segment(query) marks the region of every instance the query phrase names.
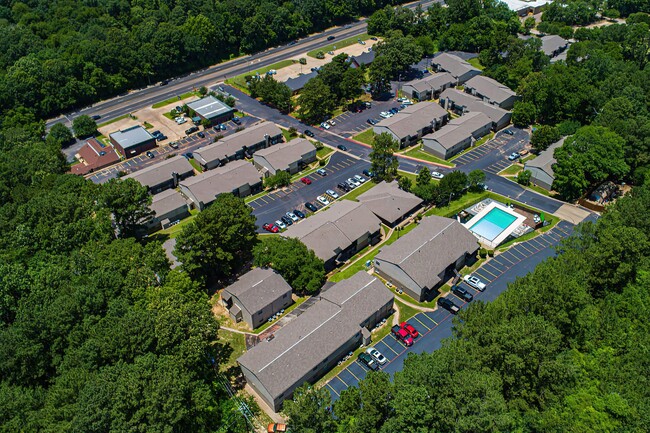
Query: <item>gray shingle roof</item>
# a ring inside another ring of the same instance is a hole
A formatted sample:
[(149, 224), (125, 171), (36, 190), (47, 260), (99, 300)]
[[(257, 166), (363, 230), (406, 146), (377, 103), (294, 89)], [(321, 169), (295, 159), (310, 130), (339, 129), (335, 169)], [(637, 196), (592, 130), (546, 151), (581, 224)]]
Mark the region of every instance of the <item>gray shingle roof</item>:
[(368, 65), (370, 64), (374, 61), (376, 54), (374, 50), (370, 51), (366, 51), (359, 55), (352, 58), (353, 61), (360, 66), (366, 64), (364, 65)]
[(558, 50), (563, 47), (566, 47), (569, 43), (567, 40), (557, 35), (546, 35), (541, 38), (542, 44), (541, 50), (548, 56), (552, 56), (554, 52)]
[(256, 158), (258, 155), (264, 157), (272, 167), (267, 167), (277, 170), (285, 170), (289, 168), (289, 164), (301, 160), (303, 156), (311, 152), (315, 151), (315, 146), (307, 139), (302, 138), (300, 139), (295, 139), (287, 143), (283, 143), (264, 149), (257, 151), (254, 155), (254, 160), (259, 163)]
[(439, 69), (449, 72), (453, 77), (457, 79), (463, 75), (470, 71), (481, 71), (456, 55), (446, 53), (442, 53), (432, 59), (432, 64), (437, 65)]
[(449, 114), (439, 105), (431, 101), (424, 101), (407, 107), (392, 117), (380, 121), (375, 127), (386, 127), (391, 131), (400, 139), (412, 136), (416, 136), (418, 131), (430, 126), (435, 121), (440, 121)]
[(421, 79), (412, 81), (406, 85), (411, 86), (419, 92), (425, 92), (430, 90), (435, 91), (440, 91), (443, 87), (448, 86), (455, 84), (455, 80), (452, 75), (446, 72), (441, 72), (439, 73), (431, 74)]
[(266, 135), (272, 137), (276, 137), (282, 133), (279, 127), (270, 122), (262, 122), (246, 129), (223, 138), (215, 143), (200, 148), (194, 151), (194, 157), (202, 164), (208, 164), (218, 159), (221, 160), (233, 157), (245, 146), (250, 146), (264, 141)]
[(197, 176), (184, 180), (180, 184), (190, 190), (195, 197), (201, 202), (207, 205), (213, 201), (220, 193), (229, 193), (238, 188), (247, 184), (252, 185), (259, 183), (261, 180), (261, 176), (251, 163), (244, 160), (232, 161), (226, 165), (203, 173)]
[(348, 200), (341, 200), (332, 204), (329, 209), (318, 213), (290, 227), (281, 235), (285, 237), (298, 238), (321, 259), (325, 261), (337, 256), (341, 251), (347, 248), (355, 241), (367, 233), (374, 233), (379, 229), (380, 221), (368, 208), (361, 203)]
[(277, 331), (271, 341), (263, 341), (240, 357), (237, 361), (245, 368), (252, 371), (273, 397), (277, 397), (288, 390), (328, 357), (332, 355), (361, 330), (359, 325), (392, 300), (393, 294), (377, 279), (362, 271), (348, 279), (341, 281), (321, 295), (321, 299), (296, 318)]
[(439, 130), (427, 135), (423, 137), (423, 140), (436, 140), (444, 149), (449, 149), (472, 136), (479, 130), (487, 126), (491, 125), (492, 121), (488, 116), (481, 112), (469, 112), (460, 117), (453, 119)]
[(187, 106), (201, 116), (207, 119), (211, 119), (225, 114), (232, 111), (234, 109), (212, 96), (208, 96), (199, 100), (188, 103)]
[(187, 207), (187, 202), (179, 192), (173, 189), (170, 189), (152, 196), (152, 204), (150, 205), (150, 209), (155, 212), (156, 216), (164, 215), (171, 211), (175, 210), (181, 207)]
[(525, 163), (526, 168), (531, 167), (538, 168), (546, 173), (553, 178), (554, 174), (553, 166), (556, 162), (554, 155), (554, 151), (559, 147), (561, 147), (566, 139), (566, 137), (563, 137), (557, 142), (550, 145), (547, 149), (543, 151), (535, 158)]
[(173, 177), (173, 173), (183, 176), (193, 173), (193, 168), (189, 162), (185, 157), (179, 155), (172, 158), (167, 159), (138, 171), (124, 176), (123, 179), (133, 179), (137, 181), (141, 184), (148, 187), (153, 187), (161, 184), (169, 180)]
[(464, 227), (457, 221), (453, 219), (433, 216), (422, 219), (418, 226), (392, 244), (382, 249), (376, 257), (381, 260), (396, 264), (405, 272), (421, 287), (433, 288), (440, 283), (439, 275), (451, 264), (466, 253), (474, 253), (478, 248), (477, 239)]
[(382, 180), (378, 185), (358, 196), (357, 200), (362, 203), (367, 207), (376, 215), (386, 221), (393, 223), (402, 217), (414, 208), (420, 205), (424, 201), (413, 194), (400, 189), (396, 181), (388, 183)]
[(313, 78), (317, 76), (317, 70), (306, 74), (304, 74), (294, 78), (290, 78), (285, 81), (285, 84), (289, 87), (291, 91), (301, 90), (308, 81)]
[(129, 148), (137, 146), (142, 143), (146, 141), (154, 139), (154, 138), (144, 127), (137, 125), (132, 127), (116, 132), (109, 134), (109, 137), (114, 140), (125, 150)]
[(509, 98), (516, 95), (516, 93), (506, 86), (491, 78), (481, 75), (473, 77), (465, 83), (465, 89), (473, 89), (477, 92), (490, 100), (500, 104), (504, 102)]
[(227, 299), (228, 294), (236, 296), (242, 304), (241, 307), (245, 308), (251, 315), (265, 307), (288, 292), (293, 290), (286, 281), (277, 273), (273, 269), (267, 268), (255, 268), (239, 277), (236, 282), (225, 288), (222, 297)]
[(474, 96), (459, 90), (452, 88), (448, 88), (442, 92), (440, 99), (449, 99), (454, 102), (455, 105), (459, 106), (466, 107), (469, 112), (476, 111), (481, 112), (488, 116), (494, 123), (499, 123), (502, 119), (510, 114), (510, 111), (501, 108), (495, 105), (485, 102)]

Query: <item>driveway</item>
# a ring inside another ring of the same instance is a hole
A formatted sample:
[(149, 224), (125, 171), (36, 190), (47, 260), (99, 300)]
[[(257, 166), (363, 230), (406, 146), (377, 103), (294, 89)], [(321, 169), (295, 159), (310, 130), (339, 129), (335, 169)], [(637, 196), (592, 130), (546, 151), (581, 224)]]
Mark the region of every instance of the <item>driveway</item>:
[(262, 228), (262, 224), (269, 222), (270, 223), (277, 220), (287, 212), (297, 209), (303, 212), (308, 213), (304, 206), (306, 202), (312, 202), (319, 210), (325, 207), (315, 199), (319, 195), (324, 195), (327, 188), (335, 191), (342, 197), (344, 192), (336, 188), (337, 184), (357, 174), (361, 175), (362, 171), (370, 167), (369, 163), (352, 157), (342, 152), (335, 151), (332, 155), (328, 164), (325, 168), (327, 175), (323, 177), (315, 172), (307, 176), (312, 182), (309, 186), (299, 181), (293, 182), (290, 186), (265, 195), (247, 204), (253, 208), (253, 214), (257, 217), (258, 230), (261, 234), (265, 232)]
[(378, 121), (383, 120), (379, 115), (382, 111), (386, 111), (392, 108), (397, 108), (401, 104), (392, 99), (388, 100), (375, 100), (371, 101), (371, 108), (365, 109), (360, 113), (352, 111), (347, 111), (334, 118), (336, 125), (331, 127), (330, 131), (338, 134), (346, 138), (349, 138), (373, 126), (367, 123), (368, 119), (374, 119)]
[[(555, 248), (560, 241), (571, 234), (575, 226), (567, 222), (561, 221), (551, 230), (534, 238), (516, 245), (505, 252), (496, 256), (484, 264), (475, 273), (488, 285), (482, 293), (464, 283), (460, 284), (473, 294), (475, 301), (491, 302), (506, 289), (508, 284), (527, 274), (547, 258), (555, 256)], [(404, 361), (409, 353), (430, 353), (440, 348), (443, 339), (452, 336), (452, 314), (438, 307), (434, 312), (421, 312), (408, 321), (421, 333), (412, 346), (407, 348), (390, 334), (372, 345), (389, 360), (381, 369), (390, 374), (402, 370)], [(334, 400), (338, 399), (342, 391), (351, 386), (356, 386), (367, 374), (368, 368), (356, 359), (352, 364), (328, 382), (326, 386)], [(466, 303), (451, 293), (447, 296), (463, 309)]]

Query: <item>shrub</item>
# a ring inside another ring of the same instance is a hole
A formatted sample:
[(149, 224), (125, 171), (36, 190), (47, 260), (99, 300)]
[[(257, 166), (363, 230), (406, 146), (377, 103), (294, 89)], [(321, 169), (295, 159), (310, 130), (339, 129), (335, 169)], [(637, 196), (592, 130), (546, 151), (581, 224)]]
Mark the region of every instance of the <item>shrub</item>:
[(494, 257), (494, 250), (488, 250), (487, 253), (489, 257)]
[(323, 51), (319, 51), (318, 53), (317, 51), (316, 58), (319, 59), (324, 59), (325, 57), (325, 53)]
[(479, 251), (479, 256), (482, 258), (486, 258), (487, 254), (487, 250), (483, 248), (482, 247)]

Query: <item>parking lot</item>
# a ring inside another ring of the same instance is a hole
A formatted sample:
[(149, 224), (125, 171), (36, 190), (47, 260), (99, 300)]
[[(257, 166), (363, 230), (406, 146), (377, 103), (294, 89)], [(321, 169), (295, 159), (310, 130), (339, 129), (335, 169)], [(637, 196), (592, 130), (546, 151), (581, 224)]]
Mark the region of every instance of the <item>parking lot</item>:
[(360, 175), (364, 169), (369, 169), (370, 164), (341, 152), (336, 151), (331, 155), (329, 163), (325, 168), (327, 175), (321, 176), (315, 172), (306, 176), (312, 181), (311, 185), (306, 185), (298, 180), (286, 187), (260, 197), (248, 203), (253, 209), (253, 213), (257, 219), (258, 229), (260, 233), (264, 232), (261, 226), (265, 223), (271, 223), (279, 219), (287, 212), (297, 209), (306, 213), (305, 202), (312, 202), (320, 211), (324, 206), (315, 199), (319, 195), (324, 195), (327, 189), (332, 189), (340, 195), (339, 201), (343, 196), (344, 192), (336, 188), (337, 184), (356, 174)]
[[(474, 302), (478, 300), (488, 302), (493, 300), (506, 289), (508, 283), (530, 272), (542, 261), (556, 254), (554, 248), (564, 238), (570, 235), (574, 226), (562, 220), (551, 230), (534, 238), (516, 245), (504, 253), (498, 255), (479, 267), (473, 274), (478, 276), (488, 285), (484, 291), (480, 292), (463, 282), (460, 285), (474, 295)], [(391, 334), (373, 344), (389, 361), (380, 369), (391, 374), (402, 369), (403, 363), (408, 353), (429, 353), (439, 348), (443, 339), (451, 336), (452, 314), (438, 307), (434, 312), (422, 312), (409, 319), (409, 323), (419, 331), (420, 335), (408, 349)], [(355, 360), (325, 385), (334, 400), (338, 399), (342, 391), (351, 386), (355, 386), (364, 378), (369, 369), (359, 361)], [(462, 308), (467, 304), (451, 292), (448, 297)], [(390, 322), (383, 326), (390, 326)]]
[(457, 167), (470, 166), (473, 168), (479, 168), (495, 174), (513, 163), (506, 158), (511, 153), (522, 149), (529, 143), (529, 136), (527, 132), (519, 128), (511, 127), (507, 129), (513, 133), (508, 134), (502, 130), (498, 132), (494, 138), (453, 160)]
[(367, 129), (373, 127), (366, 122), (370, 118), (379, 121), (383, 119), (378, 115), (382, 112), (395, 107), (399, 107), (400, 103), (393, 99), (388, 100), (375, 100), (371, 101), (371, 108), (364, 109), (361, 113), (351, 111), (347, 111), (334, 118), (336, 125), (330, 128), (331, 131), (347, 138), (351, 137)]

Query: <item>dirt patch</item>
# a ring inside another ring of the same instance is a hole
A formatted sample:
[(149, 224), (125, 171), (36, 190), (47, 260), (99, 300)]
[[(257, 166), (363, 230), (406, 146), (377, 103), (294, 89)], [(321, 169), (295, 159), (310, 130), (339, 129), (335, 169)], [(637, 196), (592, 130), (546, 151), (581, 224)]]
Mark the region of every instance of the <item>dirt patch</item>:
[(249, 326), (244, 322), (236, 323), (230, 318), (228, 310), (221, 304), (220, 299), (220, 291), (213, 296), (212, 302), (212, 306), (211, 310), (217, 320), (221, 326), (233, 329), (244, 332), (252, 332)]

